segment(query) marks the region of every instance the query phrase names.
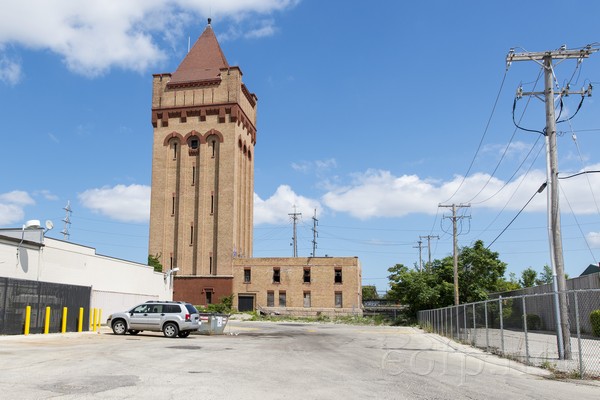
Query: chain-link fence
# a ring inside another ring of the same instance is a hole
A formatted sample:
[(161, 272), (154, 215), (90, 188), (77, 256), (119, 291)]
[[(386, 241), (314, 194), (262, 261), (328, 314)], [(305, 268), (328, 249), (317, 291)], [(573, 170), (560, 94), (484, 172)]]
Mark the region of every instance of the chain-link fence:
[[(564, 291), (569, 318), (567, 323), (557, 323), (557, 293), (549, 293), (507, 297), (431, 310), (426, 310), (418, 312), (418, 322), (424, 329), (523, 363), (552, 369), (583, 378), (600, 377), (600, 326), (593, 326), (591, 314), (595, 310), (600, 310), (600, 289)], [(567, 326), (566, 333), (558, 334), (564, 326)]]

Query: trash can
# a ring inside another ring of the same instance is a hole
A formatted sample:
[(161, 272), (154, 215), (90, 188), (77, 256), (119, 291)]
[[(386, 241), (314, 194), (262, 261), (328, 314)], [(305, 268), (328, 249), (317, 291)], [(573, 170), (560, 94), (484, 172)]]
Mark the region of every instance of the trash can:
[(200, 313), (201, 327), (200, 325), (199, 332), (200, 334), (211, 335), (218, 335), (223, 334), (226, 325), (228, 321), (229, 316), (228, 314), (206, 313)]

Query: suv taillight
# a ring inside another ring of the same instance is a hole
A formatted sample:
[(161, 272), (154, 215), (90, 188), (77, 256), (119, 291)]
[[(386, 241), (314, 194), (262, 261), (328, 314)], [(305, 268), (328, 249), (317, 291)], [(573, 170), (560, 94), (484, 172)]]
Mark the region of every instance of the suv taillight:
[(186, 314), (185, 317), (186, 322), (187, 322), (191, 321), (190, 314)]

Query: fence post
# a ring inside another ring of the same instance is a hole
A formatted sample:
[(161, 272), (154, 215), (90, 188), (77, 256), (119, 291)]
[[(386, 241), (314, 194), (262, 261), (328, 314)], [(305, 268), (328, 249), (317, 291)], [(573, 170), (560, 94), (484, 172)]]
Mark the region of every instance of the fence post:
[(463, 315), (464, 325), (464, 329), (465, 335), (464, 340), (466, 343), (468, 339), (467, 322), (467, 312), (466, 305), (467, 304), (463, 305)]
[(451, 306), (449, 307), (450, 323), (450, 338), (454, 338), (455, 337), (454, 334), (453, 317), (452, 315), (453, 309), (453, 307)]
[(31, 306), (28, 305), (27, 307), (26, 305), (25, 316), (24, 335), (29, 335), (30, 328), (31, 310)]
[(581, 336), (579, 314), (578, 300), (577, 291), (573, 291), (574, 297), (575, 312), (576, 326), (578, 346), (579, 357), (579, 361), (580, 379), (584, 379), (584, 368), (582, 356), (582, 351)]
[(456, 313), (456, 326), (457, 334), (456, 338), (459, 342), (460, 340), (460, 333), (459, 310), (458, 311), (459, 307), (458, 305), (455, 305)]
[(476, 307), (474, 302), (473, 305), (473, 331), (472, 340), (472, 344), (476, 346)]
[(530, 363), (529, 345), (528, 338), (527, 322), (526, 301), (526, 297), (524, 296), (522, 297), (523, 315), (523, 323), (525, 339), (526, 355), (526, 360), (528, 366)]
[(48, 334), (49, 332), (50, 319), (51, 309), (48, 305), (46, 308), (45, 318), (44, 333), (44, 334)]
[(503, 324), (503, 313), (502, 300), (502, 296), (499, 296), (499, 314), (500, 326), (501, 346), (501, 354), (503, 355), (505, 354), (504, 347), (504, 343)]
[(489, 351), (489, 335), (488, 322), (488, 318), (487, 301), (485, 301), (484, 304), (484, 316), (485, 322), (486, 342), (486, 351)]

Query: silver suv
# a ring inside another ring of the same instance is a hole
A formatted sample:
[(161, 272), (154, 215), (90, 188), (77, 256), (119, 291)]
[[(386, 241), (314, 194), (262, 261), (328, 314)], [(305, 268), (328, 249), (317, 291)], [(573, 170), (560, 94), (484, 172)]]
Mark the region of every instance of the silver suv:
[(183, 302), (173, 301), (148, 301), (148, 302), (138, 305), (128, 311), (116, 313), (109, 316), (107, 320), (107, 325), (111, 327), (115, 335), (123, 335), (128, 332), (129, 334), (135, 335), (142, 331), (162, 331), (166, 337), (171, 338), (178, 336), (185, 339), (192, 331), (197, 331), (200, 327), (200, 322), (198, 310), (192, 304)]

